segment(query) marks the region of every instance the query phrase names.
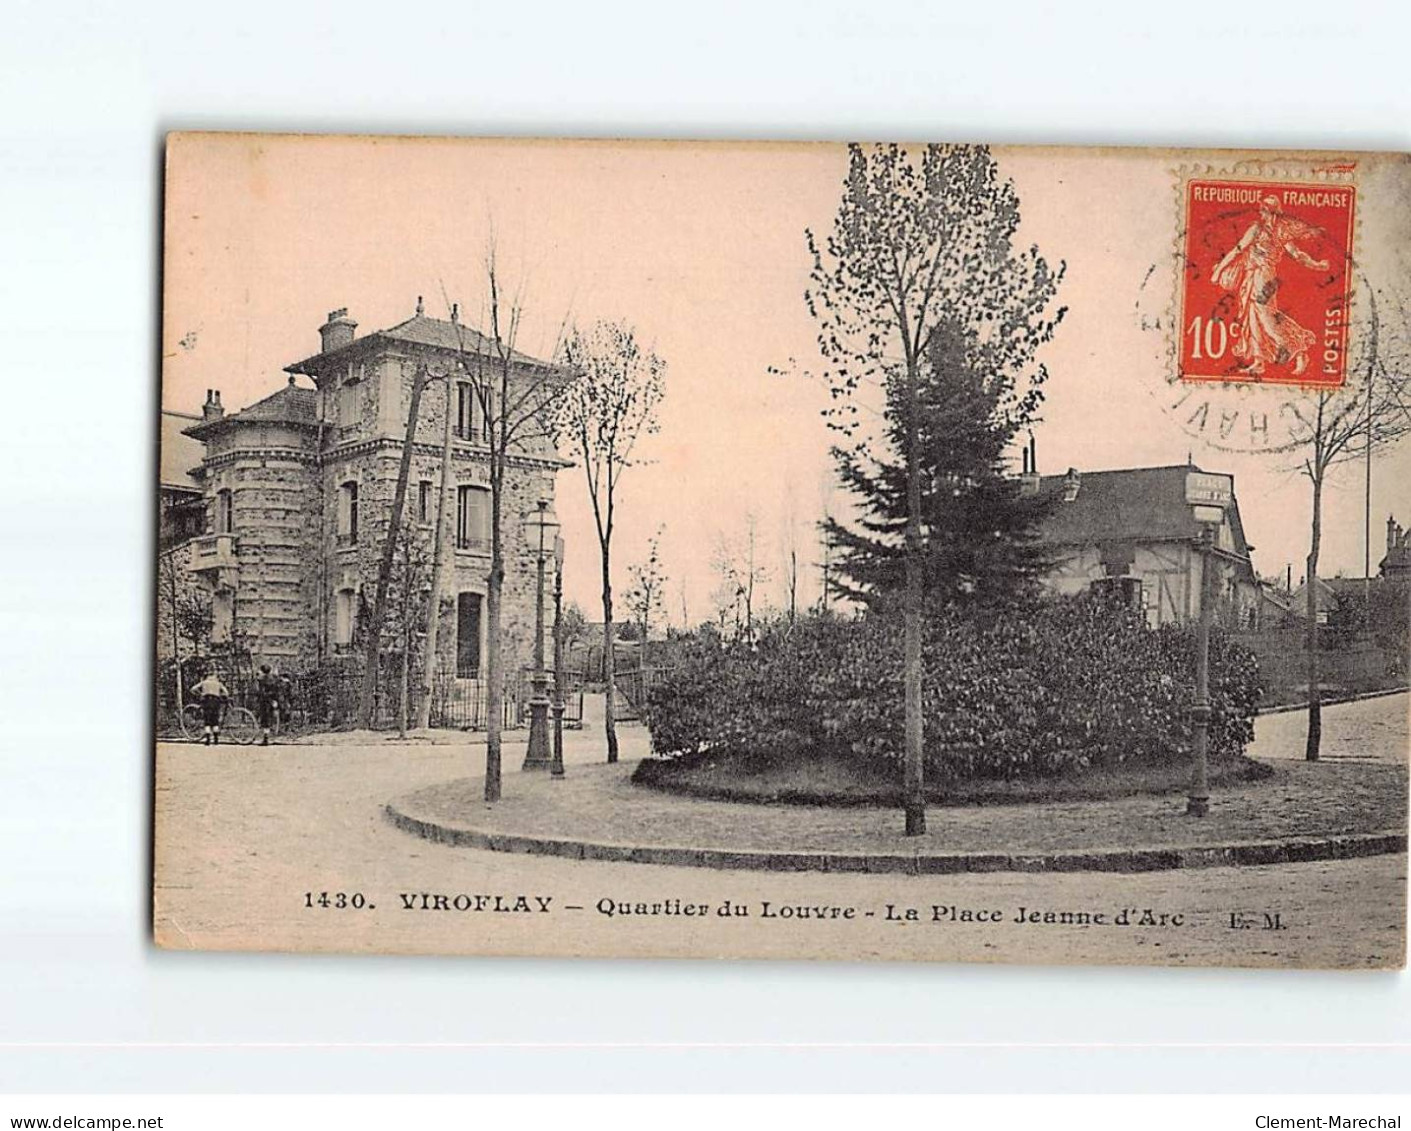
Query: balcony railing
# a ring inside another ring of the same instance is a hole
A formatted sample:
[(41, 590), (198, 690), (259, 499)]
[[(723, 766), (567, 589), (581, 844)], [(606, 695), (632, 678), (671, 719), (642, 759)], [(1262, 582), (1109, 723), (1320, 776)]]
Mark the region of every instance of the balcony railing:
[(458, 422), (453, 429), (455, 438), (464, 441), (479, 444), (489, 443), (489, 429), (483, 426), (477, 427), (468, 427)]
[(208, 534), (193, 539), (192, 544), (190, 569), (194, 572), (235, 567), (238, 563), (236, 535), (231, 534)]

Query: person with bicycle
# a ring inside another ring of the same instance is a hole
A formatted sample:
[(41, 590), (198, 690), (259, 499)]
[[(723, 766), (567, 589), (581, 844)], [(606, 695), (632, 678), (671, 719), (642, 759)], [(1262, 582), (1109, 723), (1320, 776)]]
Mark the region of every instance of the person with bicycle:
[(213, 668), (192, 690), (192, 694), (198, 698), (201, 708), (203, 728), (203, 744), (208, 745), (219, 744), (222, 716), (229, 696), (226, 688)]
[(261, 731), (261, 746), (269, 745), (270, 732), (280, 709), (280, 680), (273, 675), (269, 664), (262, 664), (256, 686), (256, 701), (258, 721)]

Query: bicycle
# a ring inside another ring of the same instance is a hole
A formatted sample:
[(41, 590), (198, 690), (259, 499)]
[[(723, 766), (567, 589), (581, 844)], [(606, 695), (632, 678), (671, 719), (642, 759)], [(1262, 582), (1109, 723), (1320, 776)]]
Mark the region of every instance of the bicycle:
[(293, 741), (305, 735), (313, 732), (316, 728), (311, 719), (307, 710), (300, 708), (291, 708), (281, 702), (274, 716), (274, 723), (271, 729), (271, 740)]
[[(253, 713), (246, 708), (227, 703), (223, 710), (220, 731), (221, 740), (238, 745), (250, 745), (260, 736), (260, 729)], [(179, 717), (181, 731), (188, 740), (199, 741), (204, 737), (205, 729), (203, 712), (199, 703), (191, 702), (184, 706)]]

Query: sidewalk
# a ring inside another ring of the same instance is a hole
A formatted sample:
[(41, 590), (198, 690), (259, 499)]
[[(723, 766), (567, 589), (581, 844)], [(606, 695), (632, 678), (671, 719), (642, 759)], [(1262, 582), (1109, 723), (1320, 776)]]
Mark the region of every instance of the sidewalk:
[[(373, 730), (361, 729), (315, 732), (287, 741), (290, 745), (376, 748), (389, 744), (446, 747), (484, 747), (487, 741), (486, 731), (431, 728), (409, 730), (404, 739), (394, 730)], [(582, 727), (564, 726), (564, 761), (568, 764), (602, 762), (605, 746), (602, 694), (585, 694)], [(640, 722), (619, 722), (617, 729), (620, 751), (622, 758), (640, 758), (649, 755), (651, 746), (650, 734)], [(527, 725), (501, 731), (504, 751), (515, 754), (515, 763), (522, 759), (528, 740)]]
[(709, 867), (775, 870), (943, 872), (974, 871), (1144, 871), (1182, 867), (1340, 858), (1406, 850), (1407, 771), (1405, 765), (1282, 763), (1268, 781), (1215, 792), (1208, 819), (1188, 818), (1182, 796), (1142, 797), (1042, 805), (930, 808), (927, 836), (910, 841), (900, 836), (900, 814), (894, 810), (736, 804), (675, 796), (631, 784), (632, 761), (617, 765), (574, 766), (562, 781), (539, 774), (506, 775), (503, 800), (491, 807), (483, 803), (481, 779), (463, 779), (421, 790), (387, 804), (386, 817), (406, 831), (440, 842), (499, 851)]

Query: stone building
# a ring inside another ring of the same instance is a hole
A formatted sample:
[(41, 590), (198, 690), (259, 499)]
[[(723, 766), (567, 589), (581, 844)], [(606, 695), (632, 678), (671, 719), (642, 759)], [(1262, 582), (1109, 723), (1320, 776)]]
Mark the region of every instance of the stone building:
[[(1187, 498), (1187, 476), (1203, 474), (1199, 468), (1185, 464), (1174, 466), (1082, 472), (1070, 468), (1064, 475), (1042, 476), (1026, 470), (1023, 489), (1053, 497), (1052, 511), (1040, 530), (1040, 541), (1054, 551), (1056, 564), (1043, 583), (1057, 593), (1077, 593), (1093, 588), (1109, 588), (1146, 613), (1149, 624), (1183, 623), (1198, 617), (1204, 556), (1197, 547), (1202, 534)], [(1236, 499), (1225, 511), (1225, 521), (1216, 529), (1213, 559), (1217, 571), (1215, 617), (1231, 628), (1256, 628), (1261, 612), (1260, 588)]]
[[(189, 567), (195, 539), (205, 532), (206, 506), (199, 472), (204, 454), (202, 445), (184, 431), (201, 420), (199, 416), (163, 410), (160, 417), (157, 534), (156, 604), (157, 654), (162, 662), (194, 655), (199, 643), (186, 632), (177, 610), (186, 608), (201, 591)], [(162, 685), (162, 693), (176, 688)]]
[[(439, 673), (478, 679), (486, 649), (484, 604), (490, 564), (490, 501), (487, 420), (466, 359), (487, 354), (493, 345), (468, 325), (427, 317), (419, 300), (414, 318), (360, 338), (346, 310), (335, 310), (319, 330), (321, 350), (288, 366), (285, 386), (239, 412), (225, 413), (217, 390), (209, 391), (201, 419), (184, 432), (205, 448), (199, 477), (207, 518), (206, 532), (193, 541), (190, 570), (212, 597), (215, 642), (238, 640), (256, 665), (266, 661), (285, 673), (356, 661), (390, 521), (417, 368), (431, 374), (420, 403), (404, 512), (406, 557), (399, 553), (390, 613), (404, 612), (412, 632), (422, 625), (414, 606), (428, 597), (446, 415), (452, 413), (452, 465), (447, 522), (450, 569), (438, 631)], [(566, 466), (543, 437), (511, 446), (502, 520), (506, 570), (503, 613), (506, 671), (528, 664), (533, 633), (537, 546), (521, 520), (543, 500), (552, 506), (556, 471)], [(516, 352), (511, 356), (511, 389), (530, 390), (528, 383), (556, 380), (560, 372), (551, 365)], [(551, 593), (553, 557), (549, 546), (547, 590)]]

